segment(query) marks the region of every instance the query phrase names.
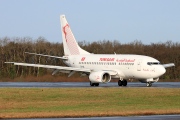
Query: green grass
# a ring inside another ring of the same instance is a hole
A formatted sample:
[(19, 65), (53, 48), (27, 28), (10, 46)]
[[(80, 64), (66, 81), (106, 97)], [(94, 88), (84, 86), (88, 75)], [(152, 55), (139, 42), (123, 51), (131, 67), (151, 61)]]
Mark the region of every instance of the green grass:
[(40, 117), (82, 117), (87, 116), (85, 117), (92, 116), (112, 116), (116, 115), (120, 116), (137, 115), (163, 114), (180, 114), (180, 88), (146, 88), (0, 88), (0, 118), (22, 118), (29, 117), (27, 118)]

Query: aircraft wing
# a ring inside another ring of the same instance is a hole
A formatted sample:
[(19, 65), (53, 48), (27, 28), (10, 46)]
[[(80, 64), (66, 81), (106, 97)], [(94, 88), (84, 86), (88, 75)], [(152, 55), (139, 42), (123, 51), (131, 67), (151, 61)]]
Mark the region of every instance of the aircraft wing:
[(175, 64), (173, 63), (169, 63), (167, 64), (163, 64), (164, 68), (175, 66)]
[(61, 66), (48, 65), (36, 64), (25, 63), (11, 62), (4, 62), (7, 63), (11, 63), (15, 65), (24, 66), (34, 67), (38, 67), (52, 69), (65, 70), (74, 71), (87, 72), (91, 72), (91, 70), (90, 69), (82, 68), (69, 67)]
[[(4, 62), (6, 63), (10, 63), (16, 65), (22, 66), (37, 67), (45, 68), (49, 69), (64, 70), (70, 71), (85, 72), (89, 73), (93, 71), (95, 71), (90, 69), (84, 68), (70, 67), (60, 66), (50, 65), (36, 64), (25, 63), (11, 62)], [(102, 70), (107, 72), (111, 75), (115, 75), (118, 73), (116, 71), (112, 70)]]

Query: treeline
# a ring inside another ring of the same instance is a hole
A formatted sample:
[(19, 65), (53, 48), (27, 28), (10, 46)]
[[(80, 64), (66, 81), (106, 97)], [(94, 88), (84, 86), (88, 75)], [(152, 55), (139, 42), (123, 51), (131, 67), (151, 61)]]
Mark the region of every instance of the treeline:
[[(43, 76), (51, 73), (46, 69), (41, 68), (29, 67), (15, 66), (11, 64), (5, 64), (5, 62), (22, 62), (38, 64), (62, 65), (64, 65), (62, 61), (62, 60), (59, 59), (40, 56), (37, 56), (24, 53), (26, 52), (37, 53), (50, 55), (57, 56), (63, 56), (64, 51), (63, 50), (63, 44), (61, 43), (54, 43), (48, 42), (45, 38), (41, 37), (37, 39), (33, 39), (28, 37), (20, 38), (10, 38), (6, 37), (4, 38), (0, 38), (0, 79), (9, 78), (13, 79), (14, 78), (20, 77), (35, 76)], [(166, 74), (161, 77), (161, 79), (179, 79), (180, 77), (179, 72), (180, 74), (180, 43), (175, 43), (171, 41), (168, 41), (164, 43), (152, 43), (148, 45), (143, 44), (141, 41), (136, 40), (130, 43), (125, 44), (121, 44), (120, 42), (116, 40), (112, 41), (106, 40), (102, 40), (104, 41), (99, 41), (90, 43), (85, 41), (79, 42), (79, 45), (84, 49), (92, 53), (97, 54), (115, 54), (113, 53), (120, 54), (136, 54), (145, 55), (153, 57), (157, 59), (163, 64), (173, 62), (171, 63), (175, 63), (175, 67), (168, 68)], [(63, 75), (65, 74), (60, 74)]]

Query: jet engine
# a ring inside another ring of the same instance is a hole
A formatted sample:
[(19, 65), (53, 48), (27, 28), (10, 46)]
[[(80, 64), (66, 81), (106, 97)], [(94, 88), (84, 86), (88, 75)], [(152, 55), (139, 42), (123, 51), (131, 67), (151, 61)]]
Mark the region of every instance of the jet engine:
[(111, 78), (110, 74), (104, 71), (96, 71), (98, 72), (94, 72), (90, 73), (89, 78), (89, 80), (93, 83), (105, 83), (110, 82)]

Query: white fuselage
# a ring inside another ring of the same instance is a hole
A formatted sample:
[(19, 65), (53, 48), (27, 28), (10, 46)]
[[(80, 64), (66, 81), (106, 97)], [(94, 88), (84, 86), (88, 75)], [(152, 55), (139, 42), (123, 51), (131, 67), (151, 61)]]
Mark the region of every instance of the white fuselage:
[(68, 58), (68, 60), (64, 61), (66, 65), (73, 67), (82, 68), (87, 68), (92, 70), (93, 71), (105, 71), (112, 70), (117, 72), (117, 74), (111, 77), (113, 78), (128, 79), (132, 78), (141, 79), (146, 79), (157, 78), (165, 73), (165, 68), (161, 65), (159, 61), (151, 57), (140, 55), (118, 55), (112, 54), (108, 55), (104, 54), (91, 54), (87, 55), (75, 55), (67, 56)]
[(26, 63), (12, 62), (5, 62), (8, 63), (12, 63), (15, 65), (43, 68), (52, 69), (54, 70), (52, 74), (53, 75), (57, 73), (58, 72), (69, 73), (68, 77), (72, 76), (75, 72), (80, 72), (82, 76), (83, 75), (88, 75), (90, 82), (90, 86), (99, 86), (99, 83), (105, 83), (110, 82), (111, 78), (119, 78), (118, 83), (119, 86), (126, 86), (127, 84), (127, 80), (125, 79), (137, 79), (141, 82), (147, 83), (147, 86), (151, 86), (153, 82), (156, 82), (160, 79), (158, 78), (166, 72), (165, 68), (175, 66), (174, 63), (165, 64), (161, 65), (159, 61), (151, 57), (142, 55), (133, 55), (125, 54), (127, 55), (117, 54), (92, 54), (85, 50), (81, 48), (78, 44), (66, 19), (65, 15), (61, 15), (60, 17), (61, 25), (62, 39), (63, 41), (64, 55), (63, 57), (47, 55), (27, 52), (25, 53), (31, 54), (49, 57), (54, 58), (62, 59), (65, 64), (70, 67), (62, 66), (49, 65), (35, 64)]

